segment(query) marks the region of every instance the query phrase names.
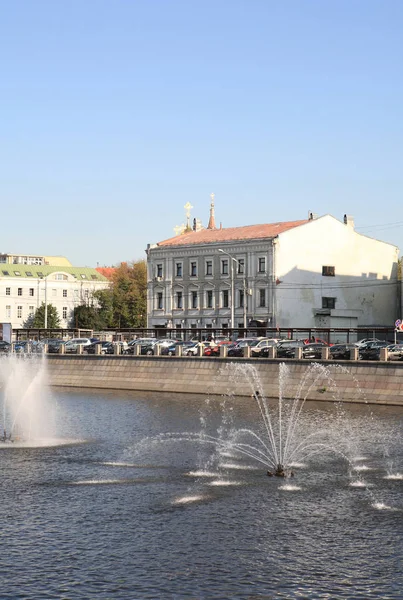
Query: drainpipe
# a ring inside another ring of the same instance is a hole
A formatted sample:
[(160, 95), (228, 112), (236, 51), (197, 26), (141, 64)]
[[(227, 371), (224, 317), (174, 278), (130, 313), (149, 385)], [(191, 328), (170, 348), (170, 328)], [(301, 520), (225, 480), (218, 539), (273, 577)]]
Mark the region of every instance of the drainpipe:
[(272, 326), (274, 329), (277, 325), (276, 320), (276, 245), (279, 238), (273, 238), (272, 241), (272, 280), (271, 284), (272, 290), (271, 298), (272, 308)]

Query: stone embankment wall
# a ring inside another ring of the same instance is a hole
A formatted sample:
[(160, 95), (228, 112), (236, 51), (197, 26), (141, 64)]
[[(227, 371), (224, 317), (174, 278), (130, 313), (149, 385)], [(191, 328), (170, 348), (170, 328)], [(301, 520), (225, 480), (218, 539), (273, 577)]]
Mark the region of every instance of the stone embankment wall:
[[(337, 398), (350, 402), (403, 405), (403, 363), (385, 362), (352, 362), (346, 361), (336, 364), (332, 361), (324, 361), (320, 363), (329, 372), (326, 376), (322, 368), (313, 366), (306, 360), (286, 360), (235, 359), (175, 357), (160, 357), (48, 355), (48, 369), (50, 385), (55, 386), (108, 389), (210, 394), (224, 394), (232, 391), (238, 396), (251, 396), (252, 392), (258, 389), (258, 382), (247, 382), (247, 377), (242, 373), (243, 365), (254, 365), (264, 396), (278, 398), (280, 363), (286, 363), (288, 371), (285, 393), (286, 397), (295, 397), (306, 374), (310, 371), (304, 390), (304, 397), (309, 387), (308, 400), (333, 401)], [(232, 365), (238, 365), (234, 372)]]

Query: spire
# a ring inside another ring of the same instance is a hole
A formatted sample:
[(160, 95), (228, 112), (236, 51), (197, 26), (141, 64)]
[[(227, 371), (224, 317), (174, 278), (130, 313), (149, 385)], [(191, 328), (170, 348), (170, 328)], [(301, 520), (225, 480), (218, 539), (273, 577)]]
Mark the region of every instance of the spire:
[(216, 229), (215, 220), (214, 207), (215, 209), (214, 204), (215, 195), (216, 194), (212, 193), (210, 195), (211, 200), (210, 209), (210, 215), (209, 222), (207, 228), (208, 229)]

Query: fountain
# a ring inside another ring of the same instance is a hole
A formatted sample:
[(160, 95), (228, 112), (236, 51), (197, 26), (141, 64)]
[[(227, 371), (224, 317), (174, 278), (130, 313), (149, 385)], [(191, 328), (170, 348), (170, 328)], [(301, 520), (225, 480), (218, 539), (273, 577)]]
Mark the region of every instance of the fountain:
[(6, 355), (0, 359), (0, 378), (2, 410), (1, 409), (2, 423), (0, 427), (0, 445), (32, 445), (45, 443), (53, 429), (51, 404), (47, 387), (46, 359), (42, 356), (30, 354)]
[[(364, 450), (373, 446), (375, 436), (385, 446), (386, 436), (379, 423), (378, 430), (369, 406), (366, 415), (361, 422), (361, 429), (354, 428), (337, 389), (333, 376), (334, 370), (341, 369), (348, 374), (347, 369), (338, 365), (326, 367), (318, 363), (311, 364), (297, 385), (297, 389), (291, 398), (288, 388), (290, 377), (289, 368), (285, 363), (279, 364), (279, 392), (277, 401), (265, 397), (259, 375), (255, 367), (249, 363), (232, 364), (222, 367), (231, 371), (229, 379), (234, 387), (221, 399), (222, 420), (214, 435), (208, 432), (208, 417), (203, 413), (200, 418), (202, 429), (198, 432), (161, 433), (156, 437), (143, 439), (136, 451), (142, 451), (147, 445), (185, 441), (213, 447), (214, 451), (205, 465), (205, 472), (210, 476), (213, 471), (212, 466), (227, 456), (237, 459), (247, 458), (263, 466), (266, 476), (284, 478), (292, 477), (301, 469), (306, 469), (314, 456), (323, 460), (332, 455), (342, 459), (357, 486), (364, 485), (362, 478), (363, 467), (359, 464)], [(232, 406), (237, 402), (233, 391), (246, 382), (257, 406), (260, 420), (254, 427), (234, 427), (231, 415)], [(327, 396), (333, 400), (333, 409), (331, 413), (307, 413), (305, 405), (312, 389), (317, 389), (326, 384)], [(358, 382), (352, 378), (357, 388), (357, 394), (361, 394)], [(370, 439), (364, 440), (369, 431)], [(205, 405), (208, 411), (209, 399)]]

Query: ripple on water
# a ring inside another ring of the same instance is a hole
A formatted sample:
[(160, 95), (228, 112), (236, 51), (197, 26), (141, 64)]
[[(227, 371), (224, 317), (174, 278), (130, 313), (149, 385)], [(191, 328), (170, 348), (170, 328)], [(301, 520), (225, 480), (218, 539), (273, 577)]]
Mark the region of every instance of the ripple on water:
[(195, 471), (191, 471), (187, 473), (186, 472), (186, 476), (193, 477), (217, 477), (217, 472), (214, 472), (199, 470)]
[(208, 483), (208, 485), (213, 486), (235, 486), (242, 485), (242, 482), (238, 481), (222, 480), (216, 480)]
[(396, 474), (389, 474), (384, 477), (384, 479), (389, 480), (403, 480), (403, 474), (399, 473), (394, 473)]
[(204, 495), (187, 495), (189, 496), (185, 496), (178, 498), (174, 499), (172, 502), (173, 505), (186, 504), (193, 503), (208, 499), (208, 496)]
[(220, 466), (220, 468), (228, 469), (243, 470), (257, 470), (258, 468), (259, 467), (248, 465), (244, 465), (233, 463), (222, 463), (218, 466)]
[(279, 486), (278, 490), (279, 489), (285, 491), (300, 491), (302, 488), (299, 486), (291, 484), (286, 484)]

